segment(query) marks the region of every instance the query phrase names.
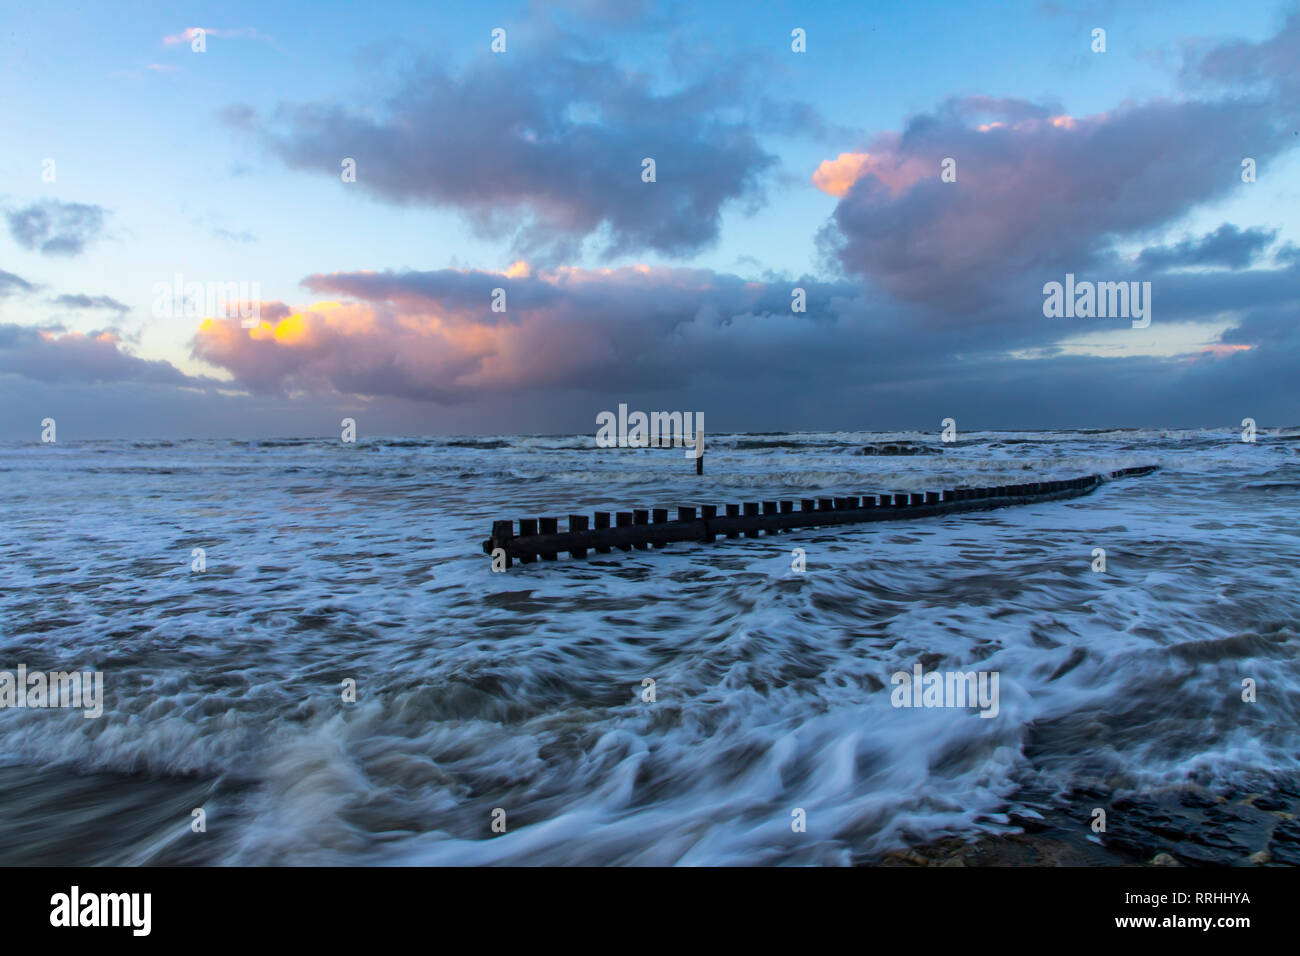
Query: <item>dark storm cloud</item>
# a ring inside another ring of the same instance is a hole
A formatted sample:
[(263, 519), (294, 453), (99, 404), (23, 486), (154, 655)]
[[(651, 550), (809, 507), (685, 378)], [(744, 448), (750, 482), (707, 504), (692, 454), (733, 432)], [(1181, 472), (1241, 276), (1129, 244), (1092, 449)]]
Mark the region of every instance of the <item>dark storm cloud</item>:
[[(584, 240), (598, 234), (608, 254), (650, 250), (677, 257), (697, 252), (717, 240), (722, 211), (730, 202), (761, 203), (762, 181), (778, 160), (756, 140), (757, 119), (739, 115), (749, 98), (741, 95), (751, 77), (745, 70), (659, 93), (646, 77), (626, 73), (611, 62), (580, 60), (554, 48), (542, 54), (484, 54), (458, 75), (434, 67), (383, 103), (354, 108), (332, 105), (285, 106), (261, 128), (272, 149), (289, 165), (339, 178), (343, 157), (356, 159), (356, 187), (395, 203), (459, 209), (484, 235), (511, 235), (517, 250), (554, 262), (575, 256)], [(762, 124), (812, 122), (807, 115), (765, 104)], [(657, 182), (642, 182), (642, 160), (655, 159)], [(245, 111), (230, 112), (241, 124), (250, 122)]]
[(26, 207), (5, 212), (11, 235), (17, 243), (27, 249), (38, 251), (43, 255), (72, 256), (81, 254), (88, 243), (98, 238), (102, 231), (106, 213), (104, 209), (96, 205), (45, 200)]

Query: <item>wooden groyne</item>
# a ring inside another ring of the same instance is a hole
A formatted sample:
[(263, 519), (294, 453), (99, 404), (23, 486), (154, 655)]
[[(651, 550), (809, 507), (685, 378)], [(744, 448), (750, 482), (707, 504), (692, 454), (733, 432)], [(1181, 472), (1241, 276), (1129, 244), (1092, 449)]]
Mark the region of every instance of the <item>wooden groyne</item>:
[(672, 521), (667, 508), (595, 513), (591, 522), (586, 515), (569, 515), (567, 531), (558, 531), (558, 517), (523, 518), (516, 523), (510, 520), (493, 521), (491, 537), (483, 542), (483, 551), (491, 556), (498, 548), (504, 552), (506, 568), (516, 559), (526, 563), (538, 560), (554, 560), (565, 551), (575, 558), (586, 558), (589, 552), (644, 550), (679, 542), (713, 542), (719, 538), (754, 537), (798, 528), (927, 517), (1077, 497), (1088, 494), (1107, 480), (1151, 474), (1158, 466), (1145, 466), (1063, 480), (921, 492), (800, 499), (797, 510), (793, 500), (763, 501), (721, 506), (678, 507)]

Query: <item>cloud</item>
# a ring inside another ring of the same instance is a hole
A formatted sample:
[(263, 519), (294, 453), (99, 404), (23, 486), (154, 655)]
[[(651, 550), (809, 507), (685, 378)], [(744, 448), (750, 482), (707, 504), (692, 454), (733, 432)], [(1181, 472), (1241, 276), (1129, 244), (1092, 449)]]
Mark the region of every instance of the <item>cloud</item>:
[(122, 350), (120, 336), (112, 329), (83, 333), (40, 329), (12, 324), (0, 324), (0, 373), (10, 373), (45, 383), (87, 383), (132, 382), (143, 384), (194, 385), (199, 381), (188, 377), (166, 361), (140, 359)]
[(129, 307), (108, 296), (90, 296), (83, 294), (64, 294), (56, 297), (53, 301), (57, 304), (74, 309), (99, 309), (124, 313), (130, 311)]
[(630, 27), (639, 24), (650, 14), (652, 7), (650, 0), (547, 0), (543, 2), (530, 0), (529, 8), (536, 14), (564, 11), (580, 19), (606, 27)]
[[(1240, 167), (1243, 154), (1263, 162), (1297, 146), (1292, 126), (1300, 111), (1300, 86), (1291, 86), (1300, 57), (1300, 13), (1295, 13), (1276, 36), (1262, 43), (1224, 42), (1190, 53), (1182, 74), (1188, 86), (1229, 87), (1223, 98), (1150, 101), (1088, 116), (1070, 116), (1058, 104), (986, 97), (954, 97), (930, 112), (912, 117), (901, 130), (879, 134), (864, 148), (822, 162), (813, 174), (814, 185), (841, 199), (818, 241), (825, 260), (876, 283), (900, 300), (924, 304), (940, 315), (1019, 297), (1027, 287), (1063, 273), (1111, 268), (1117, 239), (1143, 239), (1162, 230), (1193, 209), (1241, 188)], [(1251, 230), (1210, 236), (1203, 246), (1150, 251), (1141, 265), (1164, 269), (1189, 256), (1239, 269), (1259, 247), (1263, 234)], [(941, 182), (941, 162), (956, 160), (957, 182)]]
[(247, 243), (255, 241), (257, 237), (251, 232), (244, 230), (236, 232), (223, 228), (216, 228), (212, 229), (212, 236), (229, 241), (239, 243)]
[(32, 291), (34, 287), (31, 283), (12, 273), (0, 269), (0, 299), (16, 294), (22, 294)]
[(98, 238), (102, 232), (106, 211), (97, 205), (61, 202), (56, 200), (44, 200), (21, 209), (5, 212), (11, 235), (17, 243), (27, 249), (38, 251), (43, 255), (62, 256), (74, 256), (82, 253), (87, 244)]
[(1138, 260), (1140, 267), (1159, 272), (1180, 268), (1206, 266), (1218, 266), (1234, 269), (1241, 269), (1251, 265), (1262, 252), (1276, 239), (1277, 231), (1258, 228), (1240, 229), (1234, 225), (1225, 223), (1214, 232), (1197, 239), (1187, 239), (1172, 246), (1152, 247), (1142, 250)]
[[(828, 283), (811, 279), (756, 281), (710, 270), (635, 266), (612, 269), (538, 268), (519, 263), (502, 272), (459, 270), (317, 274), (302, 281), (321, 301), (299, 306), (265, 303), (260, 328), (242, 330), (237, 319), (205, 321), (194, 337), (193, 356), (229, 372), (236, 384), (260, 396), (352, 396), (475, 408), (508, 402), (535, 414), (571, 395), (604, 408), (635, 395), (659, 395), (676, 405), (732, 410), (739, 427), (850, 427), (853, 408), (884, 426), (888, 415), (934, 408), (940, 395), (957, 407), (1007, 411), (1002, 424), (1028, 421), (1104, 424), (1130, 419), (1121, 400), (1140, 394), (1153, 404), (1142, 412), (1195, 423), (1214, 413), (1216, 399), (1180, 392), (1193, 375), (1274, 411), (1285, 398), (1283, 367), (1300, 362), (1300, 342), (1288, 337), (1300, 299), (1300, 267), (1208, 273), (1172, 273), (1158, 282), (1152, 331), (1134, 331), (1127, 322), (1045, 320), (1039, 289), (1030, 289), (1009, 314), (1005, 304), (964, 314), (962, 322), (943, 327), (920, 320), (920, 307), (886, 298), (853, 281)], [(1101, 332), (1149, 343), (1152, 355), (1125, 359), (1078, 353), (1071, 343)], [(1199, 322), (1206, 332), (1178, 332), (1187, 349), (1171, 353), (1160, 327)], [(1065, 380), (1088, 383), (1087, 415), (1081, 415), (1061, 389)], [(807, 290), (808, 312), (791, 312), (791, 289)], [(506, 313), (490, 311), (495, 288), (506, 290)], [(1003, 388), (1034, 407), (1016, 412)], [(1135, 373), (1150, 377), (1139, 389), (1128, 379)], [(1237, 316), (1221, 338), (1224, 316)], [(1025, 361), (1021, 351), (1050, 356)]]
[[(262, 308), (271, 318), (252, 330), (241, 329), (238, 321), (206, 320), (195, 337), (193, 356), (229, 371), (240, 384), (265, 395), (311, 390), (389, 396), (445, 403), (545, 387), (592, 389), (649, 387), (688, 380), (693, 366), (706, 359), (719, 337), (734, 341), (740, 348), (761, 350), (815, 323), (790, 311), (791, 287), (756, 283), (706, 270), (636, 267), (586, 270), (565, 267), (540, 271), (519, 263), (506, 272), (443, 270), (428, 272), (339, 273), (307, 277), (304, 286), (332, 299), (293, 309), (276, 302)], [(850, 295), (850, 287), (807, 282), (810, 308), (823, 316), (835, 297)], [(495, 288), (505, 289), (507, 312), (490, 310)], [(680, 351), (698, 354), (683, 364)]]
[[(879, 136), (865, 155), (823, 166), (823, 180), (843, 190), (843, 196), (821, 238), (823, 248), (846, 271), (875, 280), (899, 299), (922, 302), (940, 310), (955, 310), (999, 298), (1012, 278), (1085, 271), (1107, 258), (1117, 236), (1139, 236), (1174, 220), (1194, 206), (1239, 187), (1240, 142), (1250, 142), (1258, 157), (1272, 156), (1291, 145), (1289, 132), (1279, 128), (1272, 103), (1239, 99), (1221, 102), (1155, 103), (1088, 117), (1054, 116), (1023, 103), (1023, 118), (981, 122), (971, 114), (969, 101), (952, 101), (933, 114), (914, 117), (903, 131)], [(957, 182), (940, 181), (941, 162), (950, 157), (957, 161)], [(856, 170), (856, 177), (845, 189), (840, 178)]]
[(1235, 90), (1244, 87), (1270, 87), (1289, 104), (1288, 111), (1294, 116), (1300, 105), (1294, 97), (1300, 87), (1300, 8), (1291, 11), (1276, 34), (1258, 43), (1238, 39), (1224, 42), (1204, 42), (1194, 45), (1185, 57), (1179, 77), (1190, 88), (1224, 88)]
[[(343, 157), (356, 159), (356, 187), (394, 203), (456, 209), (481, 235), (510, 237), (517, 251), (550, 263), (576, 258), (583, 241), (598, 234), (607, 256), (649, 250), (678, 257), (698, 252), (717, 240), (723, 209), (736, 202), (750, 209), (762, 202), (764, 178), (778, 163), (757, 141), (756, 128), (785, 123), (788, 129), (812, 120), (797, 111), (783, 113), (768, 102), (743, 116), (755, 79), (744, 67), (666, 92), (652, 88), (650, 80), (607, 61), (579, 60), (558, 46), (535, 53), (484, 54), (458, 75), (434, 67), (381, 104), (366, 104), (354, 110), (337, 105), (286, 106), (258, 127), (272, 150), (292, 167), (317, 171), (338, 181)], [(234, 108), (226, 112), (227, 122), (246, 129), (255, 122), (246, 109)], [(642, 181), (642, 161), (648, 157), (656, 161), (656, 183)]]
[[(88, 381), (102, 383), (104, 401), (135, 408), (124, 390), (147, 384), (157, 389), (203, 389), (210, 407), (195, 420), (237, 421), (216, 407), (263, 408), (288, 433), (318, 433), (337, 408), (364, 409), (375, 427), (421, 431), (447, 424), (464, 431), (586, 429), (594, 411), (632, 400), (644, 407), (706, 409), (719, 429), (935, 427), (940, 418), (966, 408), (966, 427), (1075, 427), (1127, 423), (1196, 425), (1219, 420), (1223, 407), (1243, 405), (1259, 420), (1294, 420), (1291, 379), (1300, 360), (1300, 266), (1161, 273), (1155, 288), (1155, 320), (1150, 330), (1130, 330), (1128, 322), (1046, 320), (1037, 289), (1015, 304), (972, 310), (947, 327), (922, 320), (922, 307), (893, 299), (859, 282), (771, 277), (762, 282), (705, 269), (634, 266), (611, 269), (544, 268), (518, 262), (503, 271), (455, 270), (321, 273), (304, 278), (308, 303), (263, 302), (259, 327), (243, 330), (238, 319), (203, 321), (192, 340), (192, 355), (228, 373), (231, 382), (187, 378), (166, 362), (146, 362), (124, 351), (115, 331), (78, 334), (0, 325), (0, 392), (26, 407), (51, 400), (52, 391), (15, 390), (14, 376), (90, 396)], [(1081, 352), (1071, 344), (1102, 332), (1155, 352), (1122, 359)], [(1170, 354), (1160, 329), (1175, 323), (1200, 323), (1179, 334), (1186, 351)], [(791, 312), (791, 289), (807, 290), (808, 312)], [(505, 289), (507, 312), (490, 311), (496, 288)]]
[(203, 30), (206, 37), (230, 38), (245, 38), (260, 39), (270, 41), (269, 37), (259, 33), (255, 28), (243, 28), (231, 29), (190, 27), (178, 33), (164, 36), (161, 43), (165, 46), (171, 46), (183, 44), (190, 44), (197, 35), (199, 30)]
[(845, 197), (856, 182), (868, 176), (883, 184), (895, 195), (933, 173), (933, 164), (918, 157), (900, 158), (888, 156), (882, 157), (863, 152), (842, 153), (834, 160), (823, 161), (814, 172), (811, 181), (819, 190), (840, 198)]

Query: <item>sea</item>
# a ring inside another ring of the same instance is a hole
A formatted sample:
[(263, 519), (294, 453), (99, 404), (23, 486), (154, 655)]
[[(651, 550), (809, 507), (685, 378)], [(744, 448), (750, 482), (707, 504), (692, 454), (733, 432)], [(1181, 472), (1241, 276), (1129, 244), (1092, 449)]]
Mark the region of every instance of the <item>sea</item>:
[[(708, 434), (703, 476), (680, 448), (598, 448), (593, 435), (34, 442), (0, 444), (0, 671), (102, 673), (102, 715), (72, 707), (0, 706), (0, 863), (11, 865), (790, 865), (1165, 864), (1193, 866), (1300, 865), (1300, 522), (1300, 427), (1261, 430), (1249, 443), (1236, 428), (961, 432), (953, 443), (922, 432)], [(482, 545), (497, 520), (664, 507), (967, 487), (1074, 477), (1158, 464), (1149, 476), (1109, 481), (1085, 497), (948, 516), (831, 527), (494, 568)], [(900, 706), (899, 675), (996, 673), (998, 706)]]

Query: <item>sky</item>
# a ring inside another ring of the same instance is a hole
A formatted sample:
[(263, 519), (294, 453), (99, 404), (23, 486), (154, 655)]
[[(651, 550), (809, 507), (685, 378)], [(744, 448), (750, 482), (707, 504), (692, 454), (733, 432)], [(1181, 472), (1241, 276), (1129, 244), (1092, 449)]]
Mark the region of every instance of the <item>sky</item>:
[[(1266, 428), (1300, 423), (1300, 11), (1294, 3), (834, 2), (692, 3), (596, 0), (501, 3), (71, 3), (5, 0), (0, 22), (0, 439), (38, 440), (43, 418), (55, 418), (60, 439), (333, 435), (352, 416), (360, 434), (590, 433), (598, 413), (619, 408), (703, 412), (709, 431), (876, 430), (960, 428), (1235, 427), (1247, 416)], [(1045, 314), (1046, 289), (1068, 279), (1145, 290), (1150, 318)], [(211, 296), (230, 287), (243, 299), (229, 309)], [(191, 309), (169, 289), (204, 293)]]

